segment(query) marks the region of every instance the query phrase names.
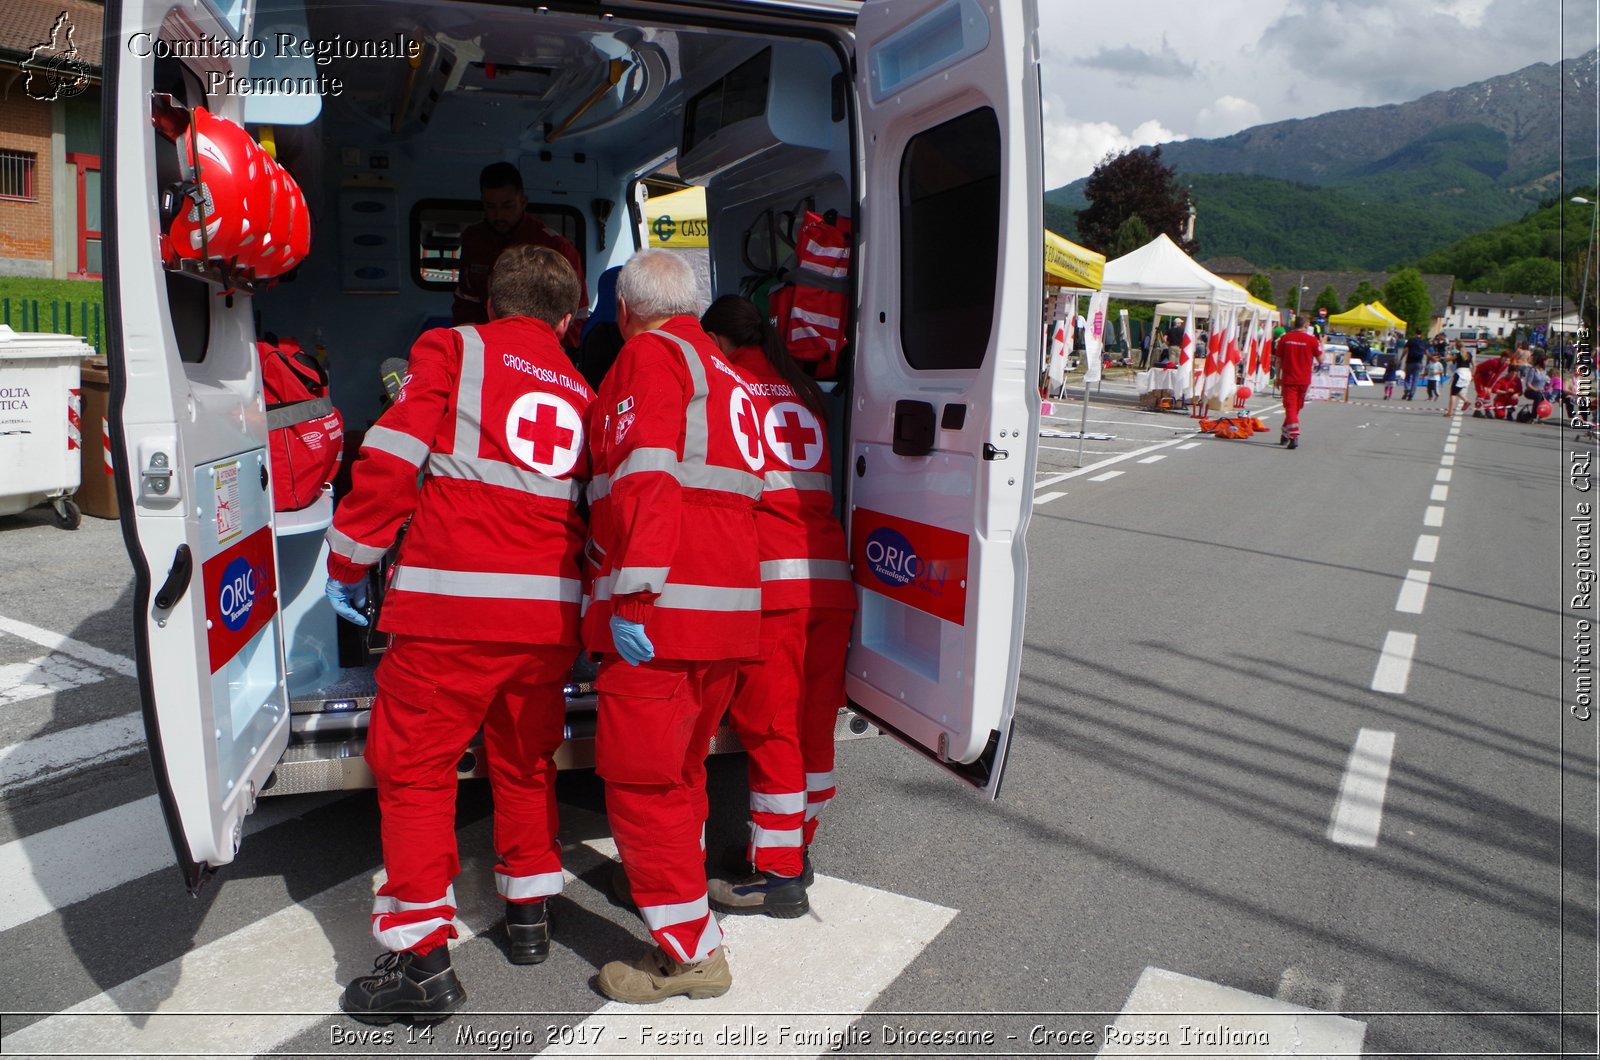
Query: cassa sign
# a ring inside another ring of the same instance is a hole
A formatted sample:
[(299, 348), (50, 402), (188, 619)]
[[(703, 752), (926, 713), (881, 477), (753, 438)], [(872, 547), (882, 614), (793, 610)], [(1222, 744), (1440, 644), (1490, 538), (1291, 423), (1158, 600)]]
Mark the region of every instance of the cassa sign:
[(860, 587), (896, 600), (950, 622), (964, 624), (967, 595), (968, 539), (964, 534), (899, 518), (859, 507), (853, 512), (851, 525), (853, 578)]

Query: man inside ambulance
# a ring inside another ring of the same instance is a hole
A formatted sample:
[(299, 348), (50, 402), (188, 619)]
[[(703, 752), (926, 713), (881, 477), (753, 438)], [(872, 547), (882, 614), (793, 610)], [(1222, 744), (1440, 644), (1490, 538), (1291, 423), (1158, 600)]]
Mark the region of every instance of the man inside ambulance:
[(502, 161), (490, 164), (481, 170), (479, 183), (484, 219), (464, 229), (462, 233), (458, 284), (451, 309), (455, 325), (487, 323), (488, 319), (486, 300), (490, 273), (499, 255), (510, 247), (524, 245), (548, 247), (560, 253), (571, 266), (579, 282), (581, 305), (587, 307), (589, 299), (581, 256), (573, 244), (528, 211), (528, 202), (520, 172), (512, 163)]
[(350, 982), (340, 1002), (347, 1014), (368, 1023), (442, 1019), (461, 1006), (466, 994), (452, 969), (447, 941), (456, 936), (453, 879), (460, 870), (454, 824), (458, 762), (481, 725), (495, 810), (496, 888), (504, 900), (511, 962), (531, 965), (547, 959), (550, 929), (546, 901), (563, 887), (553, 756), (563, 739), (564, 683), (579, 649), (580, 554), (586, 535), (577, 500), (589, 476), (583, 422), (594, 395), (559, 346), (579, 298), (579, 282), (562, 255), (546, 247), (517, 246), (501, 255), (487, 284), (489, 324), (426, 331), (412, 347), (407, 376), (394, 404), (367, 433), (346, 495), (327, 534), (330, 552), (326, 593), (338, 615), (363, 626), (367, 572), (393, 544), (402, 524), (411, 520), (385, 597), (380, 626), (393, 640), (380, 665), (365, 755), (377, 785), (386, 880), (371, 909), (373, 936), (386, 949), (373, 973)]

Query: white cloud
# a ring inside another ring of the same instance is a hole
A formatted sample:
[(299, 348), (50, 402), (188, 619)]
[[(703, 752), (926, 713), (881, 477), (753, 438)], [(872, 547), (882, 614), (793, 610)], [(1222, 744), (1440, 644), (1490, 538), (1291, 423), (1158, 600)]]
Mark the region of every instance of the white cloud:
[(1046, 98), (1044, 105), (1045, 188), (1056, 188), (1089, 174), (1107, 153), (1120, 153), (1136, 146), (1150, 145), (1189, 138), (1168, 129), (1157, 120), (1147, 120), (1126, 132), (1113, 123), (1101, 121), (1078, 121), (1059, 114), (1059, 107)]
[(1263, 114), (1261, 108), (1249, 100), (1231, 95), (1224, 95), (1199, 111), (1195, 121), (1195, 135), (1207, 138), (1226, 136), (1263, 122)]

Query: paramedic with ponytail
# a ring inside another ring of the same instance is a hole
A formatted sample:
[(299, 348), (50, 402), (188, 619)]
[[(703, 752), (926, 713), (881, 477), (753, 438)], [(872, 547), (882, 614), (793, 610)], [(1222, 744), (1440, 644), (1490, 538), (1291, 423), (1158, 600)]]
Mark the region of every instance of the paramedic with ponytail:
[(394, 404), (365, 436), (350, 492), (340, 504), (330, 531), (327, 593), (337, 613), (360, 626), (367, 573), (393, 543), (402, 524), (411, 519), (385, 598), (379, 627), (394, 637), (380, 664), (365, 757), (377, 784), (386, 881), (373, 903), (372, 934), (387, 950), (372, 974), (351, 981), (340, 1000), (343, 1010), (366, 1023), (441, 1019), (458, 1008), (466, 996), (452, 968), (446, 940), (456, 937), (453, 879), (460, 870), (455, 835), (457, 765), (480, 726), (495, 809), (496, 888), (504, 900), (510, 960), (521, 965), (539, 963), (549, 954), (547, 898), (563, 890), (553, 755), (564, 737), (564, 684), (579, 648), (580, 557), (586, 534), (577, 503), (589, 467), (582, 424), (593, 395), (559, 345), (581, 295), (577, 277), (559, 252), (520, 245), (501, 254), (488, 281), (490, 323), (426, 331), (412, 347), (406, 378)]
[(608, 815), (631, 893), (658, 947), (637, 959), (607, 963), (596, 978), (599, 989), (613, 1000), (638, 1004), (683, 994), (695, 999), (720, 996), (732, 985), (720, 929), (708, 903), (703, 843), (707, 807), (705, 762), (711, 738), (731, 698), (740, 661), (759, 651), (761, 588), (753, 507), (761, 492), (764, 458), (759, 414), (746, 382), (726, 360), (696, 319), (697, 286), (692, 268), (668, 250), (636, 253), (617, 278), (617, 324), (626, 342), (602, 384), (590, 418), (592, 559), (598, 564), (583, 628), (587, 649), (600, 654), (595, 769), (605, 783)]
[(834, 726), (845, 701), (845, 662), (855, 604), (844, 532), (833, 511), (832, 475), (823, 396), (815, 381), (796, 364), (754, 303), (732, 294), (714, 301), (702, 318), (702, 326), (751, 385), (762, 418), (767, 454), (763, 493), (755, 509), (762, 582), (760, 655), (741, 664), (729, 718), (749, 756), (751, 838), (741, 879), (709, 881), (711, 906), (726, 913), (797, 917), (808, 911), (809, 847), (817, 828), (817, 814), (834, 793)]

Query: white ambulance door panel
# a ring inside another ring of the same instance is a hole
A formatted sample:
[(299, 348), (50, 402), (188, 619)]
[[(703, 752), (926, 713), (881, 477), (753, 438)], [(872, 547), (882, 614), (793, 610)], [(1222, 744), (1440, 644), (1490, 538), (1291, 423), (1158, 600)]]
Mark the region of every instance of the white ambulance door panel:
[[(180, 177), (179, 149), (157, 126), (174, 131), (194, 104), (240, 122), (243, 96), (204, 92), (212, 73), (245, 72), (245, 61), (214, 57), (180, 72), (181, 62), (149, 57), (162, 41), (249, 37), (252, 27), (251, 3), (231, 4), (225, 25), (207, 4), (135, 0), (120, 5), (121, 24), (107, 26), (104, 108), (113, 116), (105, 161), (108, 253), (105, 274), (112, 372), (111, 429), (124, 538), (135, 570), (135, 641), (145, 725), (161, 800), (180, 867), (191, 890), (236, 854), (244, 819), (287, 744), (289, 728), (270, 485), (266, 475), (268, 434), (255, 351), (251, 296), (203, 279), (169, 274), (161, 265), (159, 204), (162, 191)], [(176, 108), (157, 102), (161, 93), (175, 96)]]
[(866, 0), (857, 23), (857, 93), (862, 125), (862, 195), (855, 262), (860, 294), (846, 474), (852, 570), (860, 604), (848, 664), (847, 691), (852, 704), (992, 797), (998, 793), (1018, 683), (1026, 592), (1025, 531), (1031, 510), (1037, 431), (1038, 300), (1042, 285), (1042, 177), (1035, 3), (1031, 0)]

